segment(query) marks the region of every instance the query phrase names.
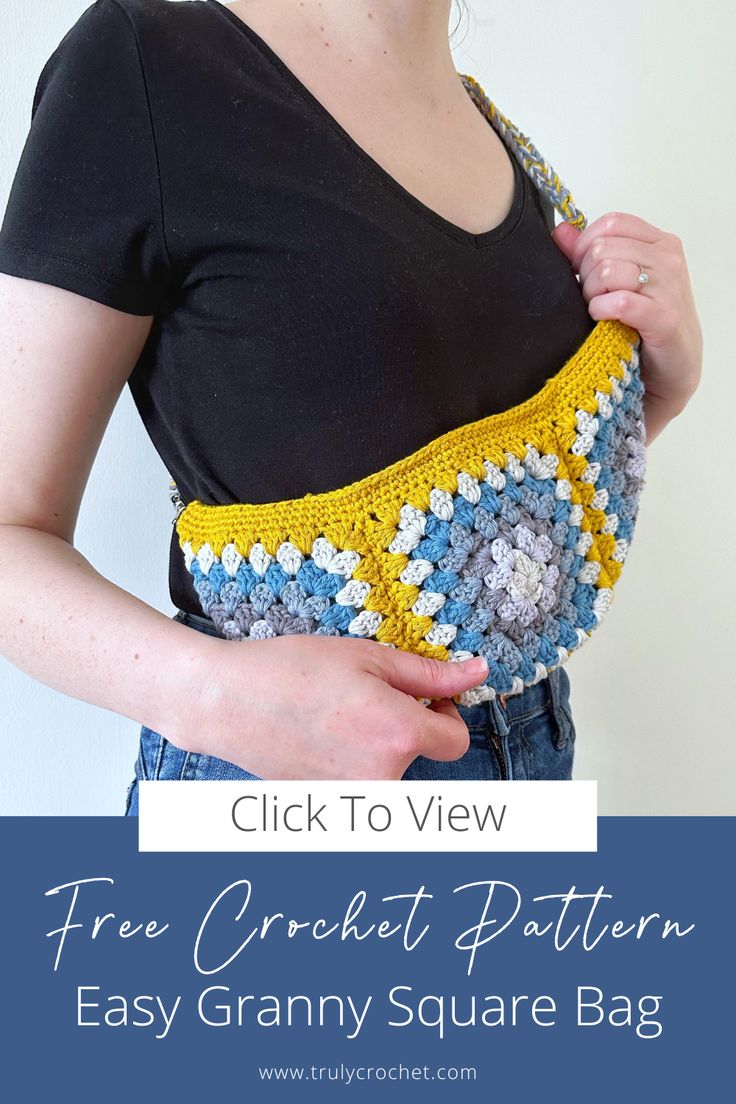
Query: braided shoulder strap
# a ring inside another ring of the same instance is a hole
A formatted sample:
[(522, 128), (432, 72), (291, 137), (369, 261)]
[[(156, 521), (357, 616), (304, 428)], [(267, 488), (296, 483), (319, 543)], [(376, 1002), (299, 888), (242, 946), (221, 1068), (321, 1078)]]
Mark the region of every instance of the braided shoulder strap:
[(587, 218), (584, 212), (575, 205), (570, 192), (564, 185), (557, 174), (530, 139), (504, 115), (497, 108), (474, 77), (466, 74), (459, 74), (464, 86), (476, 106), (492, 125), (521, 164), (524, 170), (541, 193), (546, 196), (558, 211), (563, 219), (582, 230), (587, 224)]

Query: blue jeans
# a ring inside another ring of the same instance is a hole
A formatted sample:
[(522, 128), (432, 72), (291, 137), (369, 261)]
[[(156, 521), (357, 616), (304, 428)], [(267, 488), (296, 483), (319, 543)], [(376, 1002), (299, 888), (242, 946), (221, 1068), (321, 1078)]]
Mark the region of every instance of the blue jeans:
[[(458, 760), (442, 762), (420, 756), (411, 763), (403, 777), (408, 780), (569, 780), (572, 776), (575, 730), (570, 709), (568, 676), (564, 668), (558, 667), (539, 683), (508, 699), (505, 707), (496, 700), (475, 705), (458, 707), (469, 733), (470, 745), (464, 756)], [(233, 764), (215, 757), (183, 751), (149, 728), (141, 726), (139, 751), (134, 770), (135, 777), (128, 787), (125, 815), (138, 816), (138, 780), (258, 780), (257, 776)], [(222, 636), (210, 620), (179, 610), (172, 619), (214, 636)]]

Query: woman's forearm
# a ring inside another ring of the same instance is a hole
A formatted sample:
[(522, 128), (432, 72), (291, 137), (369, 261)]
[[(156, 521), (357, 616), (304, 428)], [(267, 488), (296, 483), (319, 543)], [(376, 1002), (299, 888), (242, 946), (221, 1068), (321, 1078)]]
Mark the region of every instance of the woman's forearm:
[[(381, 647), (373, 641), (300, 635), (251, 642), (247, 649), (193, 630), (158, 612), (100, 575), (71, 543), (58, 536), (27, 526), (0, 524), (0, 599), (4, 612), (0, 651), (27, 674), (66, 694), (116, 712), (148, 726), (184, 750), (220, 756), (264, 778), (399, 778), (418, 754), (440, 759), (457, 759), (468, 750), (467, 729), (449, 699), (480, 683), (489, 669), (481, 659), (450, 663)], [(438, 699), (436, 711), (416, 701), (424, 696)]]
[(187, 688), (195, 685), (209, 646), (219, 643), (172, 620), (102, 576), (76, 548), (58, 536), (29, 527), (0, 524), (0, 606), (3, 610), (0, 652), (30, 676), (63, 693), (124, 715), (157, 731), (165, 730), (173, 708), (187, 710)]

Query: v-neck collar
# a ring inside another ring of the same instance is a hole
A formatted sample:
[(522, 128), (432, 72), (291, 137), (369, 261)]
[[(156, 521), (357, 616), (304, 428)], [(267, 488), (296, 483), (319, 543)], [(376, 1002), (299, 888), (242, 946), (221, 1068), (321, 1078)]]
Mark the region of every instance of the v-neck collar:
[(237, 14), (219, 0), (202, 0), (205, 6), (217, 9), (258, 51), (283, 77), (302, 101), (308, 104), (337, 134), (341, 139), (372, 171), (376, 177), (426, 220), (457, 240), (477, 249), (495, 246), (510, 236), (521, 220), (526, 205), (527, 189), (523, 170), (502, 134), (500, 135), (512, 164), (514, 175), (514, 190), (511, 207), (500, 223), (484, 232), (474, 233), (452, 222), (430, 207), (408, 190), (362, 147), (264, 39)]

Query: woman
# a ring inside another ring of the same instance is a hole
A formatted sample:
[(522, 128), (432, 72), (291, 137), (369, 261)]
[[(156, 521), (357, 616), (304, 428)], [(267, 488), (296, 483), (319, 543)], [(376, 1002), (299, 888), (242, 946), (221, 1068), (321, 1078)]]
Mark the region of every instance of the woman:
[[(468, 95), (453, 65), (447, 34), (451, 0), (241, 0), (226, 6), (218, 0), (96, 0), (66, 35), (38, 78), (33, 119), (0, 234), (4, 395), (0, 424), (6, 479), (2, 510), (3, 653), (32, 676), (59, 690), (142, 723), (136, 778), (570, 778), (574, 732), (563, 668), (509, 699), (458, 708), (451, 699), (483, 681), (484, 660), (448, 664), (352, 638), (291, 634), (231, 646), (204, 613), (172, 533), (170, 591), (178, 613), (170, 619), (100, 576), (72, 544), (86, 479), (111, 412), (125, 382), (184, 502), (269, 502), (332, 489), (376, 472), (456, 426), (525, 401), (573, 353), (600, 319), (619, 319), (642, 333), (647, 444), (684, 408), (699, 381), (702, 341), (680, 240), (631, 214), (605, 213), (581, 233), (568, 223), (554, 228), (553, 212)], [(126, 811), (137, 812), (137, 787), (131, 784)]]

